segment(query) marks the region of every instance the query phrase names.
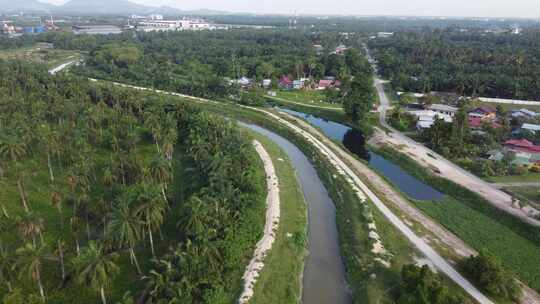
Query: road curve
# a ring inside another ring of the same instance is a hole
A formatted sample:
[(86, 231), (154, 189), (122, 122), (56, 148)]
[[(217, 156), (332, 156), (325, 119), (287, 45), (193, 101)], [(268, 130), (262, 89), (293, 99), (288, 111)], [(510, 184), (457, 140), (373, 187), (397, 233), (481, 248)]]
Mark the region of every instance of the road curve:
[[(377, 144), (390, 144), (417, 161), (421, 165), (430, 169), (435, 169), (439, 175), (477, 193), (497, 208), (502, 210), (534, 226), (540, 226), (540, 221), (534, 218), (534, 216), (540, 214), (539, 211), (530, 206), (526, 206), (522, 207), (518, 204), (514, 204), (512, 196), (498, 189), (494, 186), (455, 164), (432, 150), (408, 137), (388, 124), (386, 118), (386, 113), (390, 107), (390, 103), (383, 86), (385, 81), (379, 78), (377, 74), (377, 67), (373, 63), (374, 79), (374, 83), (380, 102), (379, 113), (379, 121), (382, 126), (390, 132), (384, 132), (376, 127), (376, 134), (370, 142)], [(366, 49), (369, 61), (373, 62), (368, 50)]]
[[(443, 258), (420, 237), (418, 236), (398, 217), (373, 193), (347, 165), (329, 148), (310, 133), (291, 123), (285, 119), (267, 110), (253, 107), (241, 106), (262, 113), (280, 123), (303, 137), (309, 142), (323, 155), (327, 157), (330, 162), (337, 170), (341, 174), (345, 175), (351, 185), (356, 191), (357, 196), (362, 200), (369, 198), (381, 213), (421, 252), (431, 261), (433, 265), (446, 275), (479, 303), (484, 304), (495, 304), (489, 298), (484, 295), (465, 278), (460, 274)], [(145, 91), (151, 91), (160, 94), (185, 97), (198, 102), (204, 102), (217, 103), (210, 100), (177, 93), (123, 84), (114, 82), (113, 85)], [(96, 82), (96, 79), (89, 80)]]

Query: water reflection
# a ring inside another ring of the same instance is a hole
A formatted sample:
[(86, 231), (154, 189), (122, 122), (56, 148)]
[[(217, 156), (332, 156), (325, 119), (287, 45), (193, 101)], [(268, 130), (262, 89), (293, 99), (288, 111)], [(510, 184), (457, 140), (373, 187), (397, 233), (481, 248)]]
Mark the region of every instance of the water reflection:
[(394, 184), (403, 192), (410, 197), (416, 200), (443, 200), (444, 194), (440, 192), (409, 174), (394, 163), (375, 153), (368, 151), (365, 144), (365, 139), (362, 133), (343, 124), (330, 121), (308, 114), (301, 112), (279, 108), (284, 112), (288, 113), (294, 116), (302, 118), (306, 120), (323, 131), (325, 135), (334, 140), (341, 141), (348, 150), (363, 159), (369, 162), (369, 165)]

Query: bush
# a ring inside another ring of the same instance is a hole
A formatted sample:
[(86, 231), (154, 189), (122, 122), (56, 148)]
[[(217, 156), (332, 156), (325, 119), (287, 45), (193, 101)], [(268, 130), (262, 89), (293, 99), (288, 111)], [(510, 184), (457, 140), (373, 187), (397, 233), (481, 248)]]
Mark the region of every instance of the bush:
[(463, 261), (463, 269), (467, 276), (468, 276), (482, 289), (494, 296), (512, 300), (518, 300), (521, 292), (518, 284), (510, 273), (503, 268), (500, 259), (483, 249), (478, 256), (473, 256)]
[(513, 175), (525, 175), (527, 172), (528, 174), (529, 169), (526, 167), (514, 165), (513, 164), (510, 168), (510, 174)]
[(418, 267), (414, 265), (406, 265), (402, 267), (401, 278), (401, 283), (399, 295), (397, 302), (399, 304), (459, 304), (465, 301), (462, 297), (451, 295), (449, 291), (444, 285), (441, 276), (432, 272), (428, 266)]

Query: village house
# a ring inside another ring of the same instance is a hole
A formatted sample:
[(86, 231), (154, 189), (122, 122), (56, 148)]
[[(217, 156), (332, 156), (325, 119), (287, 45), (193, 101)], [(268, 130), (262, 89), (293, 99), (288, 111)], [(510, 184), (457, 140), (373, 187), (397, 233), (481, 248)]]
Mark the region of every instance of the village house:
[(532, 132), (532, 133), (536, 133), (536, 132), (540, 131), (540, 125), (534, 124), (524, 123), (521, 127), (522, 130), (526, 130)]
[(504, 145), (507, 149), (513, 151), (517, 153), (522, 152), (532, 154), (540, 154), (540, 147), (525, 139), (519, 139), (521, 140), (513, 139), (505, 142)]
[(512, 110), (510, 115), (514, 118), (533, 118), (539, 116), (539, 114), (533, 111), (526, 109), (521, 109), (519, 110)]
[(441, 104), (434, 104), (432, 105), (427, 107), (428, 109), (437, 113), (447, 115), (451, 117), (454, 117), (458, 110), (458, 108), (447, 105)]
[(492, 120), (496, 119), (497, 115), (497, 111), (495, 108), (487, 106), (483, 106), (476, 108), (469, 112), (469, 117), (478, 118), (482, 120)]
[(263, 80), (262, 81), (262, 87), (265, 88), (269, 88), (271, 86), (272, 82), (272, 80), (270, 79), (265, 79)]
[(281, 77), (278, 84), (281, 89), (289, 90), (293, 89), (293, 84), (294, 84), (293, 80), (292, 80), (287, 76), (285, 75)]
[(486, 125), (490, 126), (495, 129), (499, 129), (503, 126), (497, 122), (493, 120), (480, 118), (481, 117), (469, 116), (468, 119), (468, 123), (470, 128), (476, 130), (481, 129)]

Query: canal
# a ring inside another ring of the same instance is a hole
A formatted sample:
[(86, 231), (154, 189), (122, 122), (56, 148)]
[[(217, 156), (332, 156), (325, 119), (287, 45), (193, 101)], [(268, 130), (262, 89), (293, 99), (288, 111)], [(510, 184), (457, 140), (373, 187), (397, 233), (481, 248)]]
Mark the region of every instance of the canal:
[(303, 152), (288, 140), (272, 132), (257, 126), (249, 124), (239, 124), (265, 136), (278, 145), (288, 156), (295, 170), (307, 204), (308, 214), (308, 255), (306, 259), (303, 276), (302, 303), (311, 304), (352, 304), (352, 295), (347, 285), (344, 265), (340, 255), (339, 240), (336, 223), (336, 212), (335, 207), (326, 189), (313, 166)]
[(327, 136), (331, 139), (341, 142), (352, 153), (369, 162), (369, 166), (374, 169), (387, 179), (409, 197), (416, 200), (427, 201), (438, 201), (444, 199), (444, 194), (419, 180), (402, 169), (396, 164), (373, 152), (367, 150), (365, 143), (365, 139), (362, 133), (346, 125), (324, 119), (308, 114), (283, 108), (279, 108), (279, 110), (300, 118), (304, 119), (321, 130)]

